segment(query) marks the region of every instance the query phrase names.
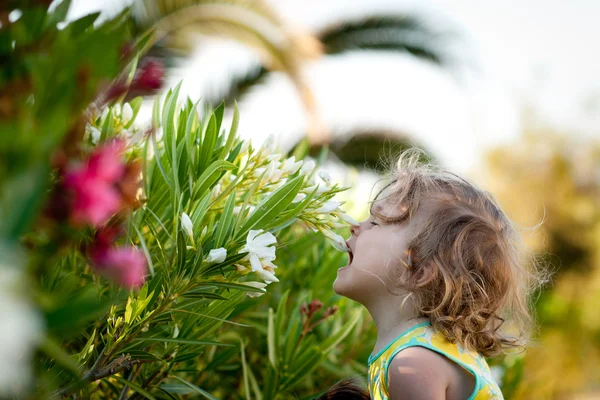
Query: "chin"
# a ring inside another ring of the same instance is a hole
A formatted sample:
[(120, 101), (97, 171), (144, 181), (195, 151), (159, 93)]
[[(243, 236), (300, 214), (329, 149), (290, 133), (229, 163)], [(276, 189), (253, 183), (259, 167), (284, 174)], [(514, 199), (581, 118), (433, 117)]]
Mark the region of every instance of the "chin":
[(337, 294), (351, 299), (357, 301), (359, 301), (356, 291), (357, 288), (350, 282), (346, 279), (342, 278), (338, 275), (336, 279), (333, 284), (333, 291)]

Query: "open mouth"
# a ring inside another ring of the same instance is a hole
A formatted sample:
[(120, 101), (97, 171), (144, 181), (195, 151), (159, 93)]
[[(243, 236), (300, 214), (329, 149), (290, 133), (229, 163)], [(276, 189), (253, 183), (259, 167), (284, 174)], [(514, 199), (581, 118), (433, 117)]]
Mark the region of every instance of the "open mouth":
[(349, 260), (348, 264), (349, 266), (352, 262), (353, 258), (353, 253), (350, 247), (346, 241), (346, 244), (348, 248)]

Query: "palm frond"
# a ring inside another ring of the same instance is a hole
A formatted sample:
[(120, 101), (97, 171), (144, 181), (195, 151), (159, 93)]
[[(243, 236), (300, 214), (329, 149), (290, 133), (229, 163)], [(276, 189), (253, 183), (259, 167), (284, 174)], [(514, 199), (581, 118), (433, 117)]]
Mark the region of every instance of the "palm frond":
[[(433, 30), (422, 18), (412, 15), (394, 15), (378, 16), (374, 15), (357, 20), (344, 21), (327, 26), (316, 33), (317, 38), (323, 43), (325, 53), (331, 55), (349, 51), (374, 50), (408, 53), (417, 58), (433, 63), (442, 67), (451, 67), (454, 61), (447, 47), (450, 42), (457, 39), (457, 33), (450, 31)], [(266, 68), (262, 67), (249, 70), (247, 74), (232, 78), (231, 83), (226, 91), (208, 100), (212, 103), (217, 104), (223, 99), (227, 102), (239, 99), (246, 94), (249, 89), (265, 82), (270, 70)]]
[(300, 66), (305, 60), (317, 57), (321, 52), (320, 43), (311, 35), (287, 29), (285, 24), (272, 9), (263, 1), (227, 0), (141, 0), (133, 4), (133, 20), (137, 29), (154, 29), (153, 45), (164, 46), (182, 53), (189, 53), (193, 47), (196, 34), (225, 37), (236, 40), (256, 50), (262, 58), (262, 64), (266, 69), (283, 71), (290, 77), (299, 90), (308, 108), (312, 108), (310, 97), (299, 70)]
[(326, 28), (317, 34), (325, 46), (326, 53), (333, 54), (355, 50), (381, 50), (407, 52), (419, 58), (427, 60), (439, 65), (443, 65), (446, 58), (441, 40), (448, 41), (450, 32), (443, 33), (434, 31), (420, 18), (409, 15), (400, 15), (396, 16), (373, 16), (355, 21), (346, 21)]

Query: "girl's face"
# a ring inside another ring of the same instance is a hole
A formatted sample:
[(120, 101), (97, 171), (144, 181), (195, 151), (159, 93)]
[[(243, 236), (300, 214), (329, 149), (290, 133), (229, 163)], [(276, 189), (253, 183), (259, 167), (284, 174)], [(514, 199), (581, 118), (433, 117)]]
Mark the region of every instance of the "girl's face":
[(416, 230), (425, 220), (419, 211), (412, 219), (411, 223), (407, 220), (400, 223), (386, 223), (384, 218), (394, 218), (400, 216), (403, 211), (397, 206), (383, 199), (375, 202), (372, 209), (374, 213), (369, 218), (358, 225), (351, 227), (351, 236), (347, 243), (350, 249), (349, 256), (349, 265), (339, 269), (333, 288), (336, 293), (352, 299), (366, 305), (384, 294), (389, 294), (388, 287), (396, 294), (399, 283), (397, 277), (398, 268), (406, 268), (403, 262), (407, 263), (407, 248)]

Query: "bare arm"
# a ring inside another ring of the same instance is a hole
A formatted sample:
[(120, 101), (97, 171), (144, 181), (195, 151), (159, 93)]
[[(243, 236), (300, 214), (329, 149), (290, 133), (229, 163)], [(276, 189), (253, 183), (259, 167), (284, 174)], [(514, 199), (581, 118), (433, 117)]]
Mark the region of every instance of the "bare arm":
[(445, 400), (449, 379), (444, 364), (439, 355), (425, 348), (419, 347), (409, 347), (396, 355), (393, 359), (389, 367), (388, 374), (388, 387), (390, 395), (390, 400)]

